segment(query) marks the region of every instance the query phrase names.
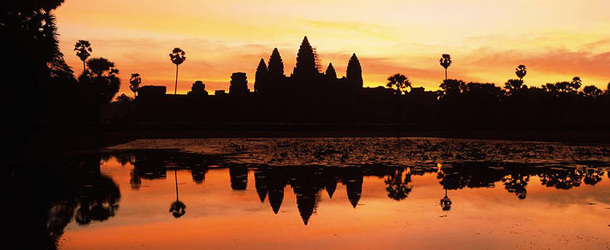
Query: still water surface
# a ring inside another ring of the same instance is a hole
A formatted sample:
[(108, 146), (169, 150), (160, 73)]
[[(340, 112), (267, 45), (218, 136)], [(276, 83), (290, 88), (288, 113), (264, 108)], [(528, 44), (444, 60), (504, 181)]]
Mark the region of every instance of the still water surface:
[(140, 140), (105, 149), (98, 154), (81, 156), (82, 174), (76, 177), (80, 191), (72, 200), (60, 199), (51, 207), (50, 222), (65, 226), (62, 232), (57, 234), (57, 246), (62, 249), (169, 249), (202, 248), (223, 249), (240, 248), (263, 249), (275, 248), (294, 249), (405, 249), (409, 248), (456, 249), (606, 249), (610, 248), (610, 180), (608, 176), (610, 149), (603, 145), (569, 145), (558, 143), (516, 142), (415, 138), (390, 139), (384, 138), (360, 138), (322, 139), (224, 139)]

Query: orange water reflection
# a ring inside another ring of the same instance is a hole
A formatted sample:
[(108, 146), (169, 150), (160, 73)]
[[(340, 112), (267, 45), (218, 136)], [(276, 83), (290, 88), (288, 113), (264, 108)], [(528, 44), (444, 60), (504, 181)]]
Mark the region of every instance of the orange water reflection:
[[(114, 157), (101, 164), (101, 174), (112, 178), (119, 187), (121, 194), (120, 207), (113, 218), (81, 227), (73, 222), (68, 225), (59, 245), (64, 249), (170, 249), (203, 248), (221, 249), (238, 248), (266, 249), (272, 248), (309, 249), (438, 248), (463, 249), (482, 248), (507, 249), (520, 248), (610, 248), (610, 183), (605, 169), (589, 174), (570, 175), (575, 169), (537, 172), (526, 177), (518, 172), (496, 171), (492, 168), (479, 169), (471, 174), (464, 174), (471, 170), (459, 166), (451, 168), (433, 166), (429, 171), (401, 167), (381, 170), (360, 170), (345, 168), (297, 167), (293, 169), (235, 165), (228, 168), (155, 169), (138, 173), (131, 163), (121, 164)], [(185, 214), (177, 219), (169, 211), (171, 204), (176, 201), (176, 182), (179, 190), (179, 200), (185, 204)], [(442, 207), (445, 197), (451, 201), (450, 210)]]

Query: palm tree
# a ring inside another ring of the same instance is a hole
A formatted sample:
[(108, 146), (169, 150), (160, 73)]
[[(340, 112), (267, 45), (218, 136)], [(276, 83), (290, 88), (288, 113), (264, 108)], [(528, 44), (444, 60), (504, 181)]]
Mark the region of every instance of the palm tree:
[(142, 81), (141, 77), (139, 73), (133, 73), (132, 75), (131, 73), (130, 84), (130, 89), (133, 93), (134, 91), (134, 98), (137, 97), (137, 93), (139, 89), (139, 87)]
[(83, 61), (83, 68), (84, 66), (83, 72), (86, 68), (86, 60), (91, 54), (92, 50), (90, 42), (85, 40), (78, 40), (75, 45), (74, 50), (75, 51), (77, 51), (76, 55)]
[(397, 95), (401, 95), (403, 91), (407, 90), (406, 89), (411, 87), (411, 84), (407, 77), (404, 75), (398, 73), (388, 78), (388, 82), (386, 86), (390, 88), (396, 88), (396, 91), (395, 91)]
[(448, 68), (451, 64), (452, 63), (451, 58), (449, 54), (443, 54), (441, 58), (440, 59), (440, 64), (445, 70), (445, 80), (447, 80), (447, 70)]
[(525, 65), (520, 65), (516, 68), (516, 72), (515, 73), (522, 82), (522, 78), (527, 74), (527, 70)]
[(174, 94), (178, 93), (177, 92), (178, 70), (178, 66), (184, 62), (186, 60), (185, 53), (182, 49), (178, 48), (174, 48), (172, 52), (172, 53), (169, 54), (170, 58), (170, 59), (176, 66), (176, 73), (175, 92)]
[(580, 77), (576, 76), (575, 76), (570, 83), (570, 87), (575, 93), (582, 85), (582, 81)]

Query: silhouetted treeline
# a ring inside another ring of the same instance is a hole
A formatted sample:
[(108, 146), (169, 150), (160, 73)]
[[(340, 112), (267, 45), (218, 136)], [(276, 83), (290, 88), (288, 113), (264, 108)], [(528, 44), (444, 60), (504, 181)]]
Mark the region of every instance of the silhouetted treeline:
[(421, 88), (413, 87), (410, 92), (397, 95), (395, 90), (380, 87), (376, 88), (365, 88), (350, 92), (332, 91), (330, 85), (325, 91), (314, 94), (297, 93), (266, 96), (257, 92), (237, 95), (196, 95), (182, 96), (164, 95), (162, 89), (155, 93), (146, 89), (135, 101), (133, 116), (123, 119), (144, 122), (286, 122), (309, 123), (395, 123), (399, 121), (408, 126), (417, 126), (432, 129), (438, 128), (449, 129), (484, 129), (488, 128), (529, 129), (593, 129), (606, 130), (610, 125), (610, 94), (589, 85), (586, 92), (578, 92), (559, 87), (563, 83), (549, 84), (543, 88), (531, 87), (522, 87), (515, 89), (501, 88), (491, 83), (466, 83), (459, 80), (447, 79), (440, 86), (442, 90), (434, 92), (425, 91)]
[(54, 152), (86, 142), (93, 143), (99, 130), (100, 105), (113, 99), (119, 87), (120, 82), (116, 76), (117, 71), (113, 63), (103, 58), (87, 59), (92, 51), (90, 43), (82, 40), (77, 42), (74, 50), (83, 62), (83, 72), (77, 81), (74, 70), (65, 63), (63, 54), (59, 49), (56, 21), (53, 11), (62, 4), (64, 0), (34, 1), (8, 0), (0, 3), (0, 48), (2, 48), (2, 81), (6, 98), (2, 98), (1, 109), (2, 122), (9, 128), (3, 130), (4, 138), (3, 142), (8, 152), (6, 160), (14, 159), (34, 150), (39, 153)]

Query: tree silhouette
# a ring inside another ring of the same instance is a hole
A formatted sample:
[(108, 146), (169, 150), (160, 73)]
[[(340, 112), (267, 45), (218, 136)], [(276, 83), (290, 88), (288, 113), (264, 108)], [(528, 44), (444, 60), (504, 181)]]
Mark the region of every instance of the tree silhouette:
[(577, 91), (582, 85), (582, 81), (580, 77), (576, 76), (575, 76), (570, 83), (570, 89), (574, 91)]
[(178, 93), (177, 92), (178, 71), (178, 66), (184, 62), (186, 60), (185, 53), (182, 49), (178, 48), (174, 48), (170, 54), (169, 53), (170, 59), (176, 66), (176, 73), (175, 90), (174, 94)]
[(120, 80), (118, 77), (119, 70), (114, 67), (114, 63), (105, 58), (93, 58), (87, 61), (87, 65), (88, 67), (79, 78), (80, 82), (87, 85), (92, 88), (98, 94), (100, 103), (109, 103), (117, 93), (120, 87)]
[(523, 84), (523, 80), (519, 79), (509, 79), (505, 84), (505, 89), (507, 89), (511, 91), (517, 90), (521, 89), (524, 85)]
[(527, 74), (527, 70), (525, 65), (520, 65), (516, 68), (516, 72), (515, 73), (520, 80), (522, 81), (523, 77)]
[(133, 99), (124, 94), (122, 94), (116, 98), (116, 103), (121, 104), (125, 104), (130, 103)]
[(402, 93), (406, 91), (406, 89), (411, 87), (411, 84), (407, 77), (401, 74), (398, 73), (393, 75), (388, 78), (388, 82), (386, 86), (390, 88), (395, 88), (395, 91), (396, 95), (402, 95)]
[(450, 66), (452, 62), (451, 58), (449, 54), (443, 54), (439, 61), (440, 61), (440, 65), (445, 69), (445, 80), (447, 80), (448, 79), (447, 74), (447, 70), (449, 66)]
[(388, 175), (385, 181), (387, 194), (389, 198), (399, 201), (404, 199), (408, 197), (409, 193), (412, 191), (412, 187), (407, 185), (411, 182), (411, 173), (403, 168), (400, 168), (395, 170), (392, 174)]
[(86, 62), (87, 58), (91, 55), (92, 50), (90, 42), (86, 40), (78, 40), (75, 45), (74, 50), (75, 52), (76, 50), (76, 55), (80, 58), (83, 63), (83, 71), (87, 70), (86, 69)]
[(443, 97), (448, 96), (453, 96), (458, 95), (466, 88), (466, 84), (463, 81), (454, 79), (446, 79), (448, 80), (444, 80), (440, 87), (442, 90), (442, 95)]
[(595, 86), (593, 85), (589, 85), (591, 86), (585, 86), (583, 89), (583, 94), (587, 97), (595, 98), (603, 94), (603, 91)]
[(139, 89), (139, 87), (142, 81), (141, 77), (139, 73), (132, 73), (130, 79), (130, 89), (134, 94), (134, 98), (137, 97), (137, 93)]

